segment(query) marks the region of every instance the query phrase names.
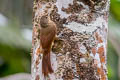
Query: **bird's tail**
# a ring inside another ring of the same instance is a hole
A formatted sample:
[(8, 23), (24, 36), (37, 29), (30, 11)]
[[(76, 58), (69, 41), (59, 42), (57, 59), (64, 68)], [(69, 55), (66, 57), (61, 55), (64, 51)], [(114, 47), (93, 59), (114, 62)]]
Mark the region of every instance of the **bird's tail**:
[(44, 76), (48, 76), (49, 73), (53, 73), (53, 70), (51, 66), (50, 55), (50, 51), (46, 50), (45, 49), (43, 53), (42, 66), (42, 74), (43, 72)]

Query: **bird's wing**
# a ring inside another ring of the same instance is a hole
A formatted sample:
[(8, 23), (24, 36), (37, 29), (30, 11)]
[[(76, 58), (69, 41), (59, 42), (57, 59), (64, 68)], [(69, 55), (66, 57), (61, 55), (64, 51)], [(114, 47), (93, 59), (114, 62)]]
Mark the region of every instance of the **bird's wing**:
[(43, 49), (47, 49), (47, 48), (51, 47), (53, 41), (55, 37), (56, 32), (57, 31), (53, 30), (51, 32), (50, 31), (48, 35), (40, 35), (40, 39), (41, 43)]

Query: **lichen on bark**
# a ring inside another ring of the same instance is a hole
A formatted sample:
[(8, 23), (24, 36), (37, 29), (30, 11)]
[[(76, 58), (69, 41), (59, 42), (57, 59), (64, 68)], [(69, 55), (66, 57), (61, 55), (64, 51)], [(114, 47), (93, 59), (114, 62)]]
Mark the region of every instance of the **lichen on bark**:
[[(32, 80), (42, 80), (46, 79), (47, 80), (107, 80), (106, 56), (107, 38), (107, 33), (108, 27), (107, 23), (108, 23), (109, 0), (36, 0), (34, 1), (33, 14), (33, 38), (32, 45), (33, 49), (32, 54), (32, 68), (31, 66), (32, 72)], [(45, 79), (42, 73), (42, 54), (40, 54), (40, 35), (39, 21), (41, 17), (42, 16), (47, 13), (50, 15), (51, 20), (52, 20), (56, 23), (57, 27), (57, 36), (59, 39), (54, 41), (54, 44), (52, 48), (51, 55), (51, 60), (52, 68), (54, 69), (54, 73), (51, 74), (46, 78)]]

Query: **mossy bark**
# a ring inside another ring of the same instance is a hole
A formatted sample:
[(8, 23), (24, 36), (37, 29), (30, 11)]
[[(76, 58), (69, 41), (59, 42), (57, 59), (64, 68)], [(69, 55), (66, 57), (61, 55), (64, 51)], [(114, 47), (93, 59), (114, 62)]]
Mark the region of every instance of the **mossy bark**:
[[(109, 4), (109, 0), (34, 0), (33, 15), (33, 36), (32, 47), (33, 45), (32, 52), (32, 68), (31, 66), (32, 74), (32, 80), (107, 80), (106, 56), (107, 48), (107, 42), (108, 22)], [(52, 20), (56, 23), (57, 27), (57, 34), (58, 40), (55, 40), (52, 48), (51, 55), (51, 61), (52, 67), (54, 70), (54, 74), (48, 74), (50, 75), (46, 78), (45, 79), (42, 73), (42, 64), (41, 66), (42, 60), (42, 55), (39, 48), (40, 46), (40, 31), (39, 24), (40, 17), (47, 13), (50, 15), (51, 20)], [(40, 54), (40, 55), (37, 54), (41, 53)]]

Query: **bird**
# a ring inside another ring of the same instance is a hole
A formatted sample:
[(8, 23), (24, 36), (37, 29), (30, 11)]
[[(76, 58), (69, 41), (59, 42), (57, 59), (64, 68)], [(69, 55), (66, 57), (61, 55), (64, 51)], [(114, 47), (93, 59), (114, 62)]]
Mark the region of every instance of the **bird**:
[(42, 60), (42, 72), (45, 77), (49, 75), (47, 74), (50, 74), (54, 72), (52, 68), (51, 63), (50, 55), (52, 48), (53, 43), (54, 45), (55, 36), (56, 38), (57, 28), (55, 22), (54, 22), (49, 18), (51, 17), (47, 15), (43, 15), (40, 20), (40, 45), (42, 48), (43, 57)]

